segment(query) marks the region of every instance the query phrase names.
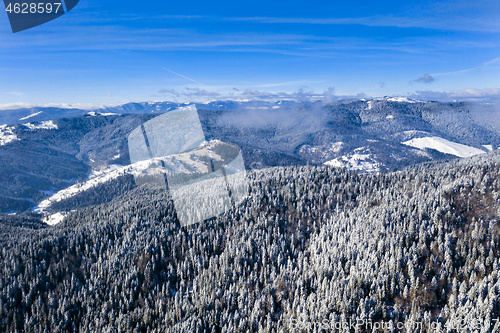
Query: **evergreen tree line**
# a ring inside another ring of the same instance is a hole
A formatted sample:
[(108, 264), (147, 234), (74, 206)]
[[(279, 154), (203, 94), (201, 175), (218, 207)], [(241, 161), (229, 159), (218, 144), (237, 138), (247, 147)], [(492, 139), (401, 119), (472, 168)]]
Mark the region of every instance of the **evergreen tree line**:
[[(419, 327), (392, 331), (413, 332), (458, 332), (468, 322), (467, 332), (496, 332), (500, 315), (499, 289), (500, 199), (500, 154), (493, 154), (444, 163), (424, 164), (393, 173), (362, 174), (324, 166), (281, 167), (249, 172), (250, 196), (236, 208), (210, 220), (187, 227), (180, 227), (168, 191), (145, 186), (135, 188), (105, 204), (78, 209), (55, 227), (45, 227), (32, 215), (1, 217), (0, 284), (0, 332), (291, 332), (290, 322), (346, 322), (360, 320), (392, 323), (413, 321), (427, 323)], [(302, 330), (310, 332), (330, 331), (317, 325)]]

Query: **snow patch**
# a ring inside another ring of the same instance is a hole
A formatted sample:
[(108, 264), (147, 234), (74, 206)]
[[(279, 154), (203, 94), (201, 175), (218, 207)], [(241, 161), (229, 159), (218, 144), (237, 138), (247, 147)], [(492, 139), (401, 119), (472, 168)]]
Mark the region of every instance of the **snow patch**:
[(489, 151), (493, 151), (494, 150), (492, 145), (481, 145), (484, 147)]
[(23, 124), (23, 125), (31, 130), (38, 129), (49, 129), (47, 130), (54, 129), (58, 129), (58, 125), (54, 124), (52, 120), (48, 121), (44, 121), (36, 123), (27, 123)]
[(40, 114), (43, 112), (41, 111), (38, 112), (19, 119), (20, 121), (25, 120)]
[(394, 115), (388, 115), (387, 114), (386, 119), (394, 119), (395, 118)]
[(17, 136), (13, 131), (13, 128), (15, 127), (9, 127), (6, 125), (1, 125), (0, 128), (0, 146), (6, 145), (6, 144), (11, 142), (15, 140), (19, 140)]
[(88, 111), (87, 115), (94, 116), (113, 116), (118, 115), (120, 114), (114, 113), (101, 113), (93, 111), (89, 112)]
[(385, 98), (386, 101), (397, 102), (414, 103), (416, 103), (416, 101), (411, 100), (405, 97), (389, 97)]
[(460, 157), (468, 157), (480, 154), (484, 154), (484, 151), (476, 148), (453, 142), (439, 137), (424, 137), (420, 138), (415, 138), (401, 143), (409, 146), (420, 149), (431, 148), (429, 149), (434, 149), (440, 152), (449, 154), (454, 155)]
[(339, 155), (340, 152), (344, 146), (344, 142), (333, 142), (335, 143), (325, 144), (327, 145), (317, 146), (303, 145), (300, 149), (298, 153), (301, 156), (309, 160), (316, 161), (325, 161), (330, 159)]
[(370, 172), (378, 172), (383, 165), (372, 158), (368, 150), (362, 147), (355, 149), (353, 153), (342, 156), (326, 162), (323, 164), (336, 167), (345, 168), (351, 170)]
[(63, 221), (65, 217), (61, 212), (57, 212), (57, 213), (49, 215), (47, 215), (42, 221), (49, 225), (54, 225), (59, 223)]

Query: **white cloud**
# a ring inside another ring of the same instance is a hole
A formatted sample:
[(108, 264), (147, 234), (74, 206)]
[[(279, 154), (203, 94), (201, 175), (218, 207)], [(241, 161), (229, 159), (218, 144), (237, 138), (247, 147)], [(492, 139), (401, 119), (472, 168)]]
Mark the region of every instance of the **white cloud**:
[(72, 104), (66, 103), (38, 103), (21, 102), (17, 103), (10, 103), (0, 104), (0, 110), (18, 109), (23, 108), (44, 107), (67, 108), (79, 109), (88, 110), (92, 110), (115, 106), (119, 105), (121, 104), (110, 104), (88, 103), (76, 103)]

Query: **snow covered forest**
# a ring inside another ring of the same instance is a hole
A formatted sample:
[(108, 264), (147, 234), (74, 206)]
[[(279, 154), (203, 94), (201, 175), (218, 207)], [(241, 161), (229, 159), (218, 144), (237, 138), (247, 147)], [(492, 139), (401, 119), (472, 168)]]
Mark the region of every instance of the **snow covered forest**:
[[(326, 166), (278, 167), (248, 172), (251, 194), (239, 207), (210, 220), (187, 227), (179, 227), (168, 192), (143, 186), (131, 190), (107, 203), (77, 210), (57, 226), (49, 227), (40, 222), (37, 215), (0, 215), (0, 256), (0, 332), (293, 332), (292, 323), (304, 323), (303, 332), (322, 332), (333, 331), (316, 324), (307, 327), (306, 323), (337, 323), (361, 320), (376, 322), (422, 322), (421, 326), (391, 330), (405, 332), (497, 332), (499, 328), (500, 298), (499, 260), (500, 256), (500, 154), (493, 152), (460, 160), (422, 164), (392, 173), (364, 174)], [(344, 327), (343, 332), (355, 332), (353, 327)], [(373, 331), (362, 326), (358, 332)]]

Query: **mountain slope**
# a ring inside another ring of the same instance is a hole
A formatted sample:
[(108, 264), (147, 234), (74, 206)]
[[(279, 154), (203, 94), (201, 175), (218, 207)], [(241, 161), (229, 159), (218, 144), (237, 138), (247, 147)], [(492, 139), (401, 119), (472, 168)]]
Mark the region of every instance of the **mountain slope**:
[[(259, 169), (276, 166), (330, 164), (355, 170), (385, 172), (428, 161), (454, 158), (496, 149), (500, 144), (500, 123), (494, 109), (477, 104), (425, 102), (393, 98), (349, 101), (332, 104), (279, 102), (246, 101), (242, 102), (216, 101), (198, 105), (198, 112), (206, 138), (235, 143), (241, 147), (247, 169)], [(129, 165), (127, 136), (135, 128), (158, 114), (175, 108), (180, 104), (168, 102), (149, 103), (133, 103), (86, 113), (75, 117), (38, 121), (45, 111), (36, 110), (19, 124), (0, 127), (0, 168), (4, 175), (0, 183), (4, 190), (0, 190), (0, 212), (19, 212), (35, 206), (55, 193), (76, 183), (87, 181), (91, 172), (114, 165)], [(409, 142), (420, 142), (432, 137), (433, 144), (408, 145)], [(460, 151), (448, 149), (457, 144), (462, 146)], [(124, 112), (130, 112), (138, 114), (120, 114)], [(67, 210), (72, 208), (62, 204)]]
[(324, 166), (274, 168), (249, 172), (250, 196), (237, 208), (206, 222), (183, 228), (178, 225), (168, 192), (148, 187), (136, 188), (106, 204), (77, 210), (56, 227), (39, 229), (34, 221), (16, 238), (16, 217), (4, 218), (0, 226), (10, 234), (1, 234), (0, 271), (0, 330), (7, 332), (31, 329), (90, 332), (111, 330), (128, 331), (209, 332), (213, 331), (250, 332), (268, 331), (285, 332), (321, 323), (333, 331), (338, 325), (371, 321), (371, 326), (357, 326), (358, 332), (372, 332), (373, 323), (403, 325), (403, 332), (432, 331), (436, 324), (443, 329), (495, 332), (500, 325), (500, 280), (498, 273), (500, 254), (499, 203), (500, 193), (500, 154), (495, 152), (450, 162), (421, 165), (393, 173), (361, 174)]
[(17, 139), (0, 146), (0, 212), (24, 211), (33, 207), (45, 197), (72, 185), (87, 178), (93, 168), (97, 168), (115, 163), (129, 164), (127, 141), (127, 134), (151, 116), (136, 115), (134, 116), (111, 116), (103, 117), (82, 116), (71, 118), (63, 118), (52, 121), (52, 127), (42, 126), (37, 122), (31, 122), (27, 125), (16, 125), (7, 127)]

